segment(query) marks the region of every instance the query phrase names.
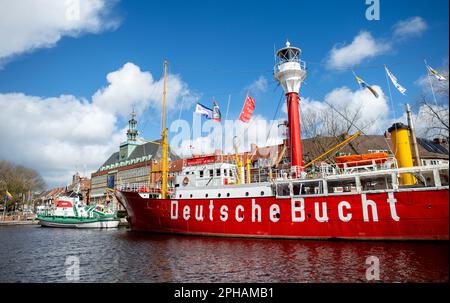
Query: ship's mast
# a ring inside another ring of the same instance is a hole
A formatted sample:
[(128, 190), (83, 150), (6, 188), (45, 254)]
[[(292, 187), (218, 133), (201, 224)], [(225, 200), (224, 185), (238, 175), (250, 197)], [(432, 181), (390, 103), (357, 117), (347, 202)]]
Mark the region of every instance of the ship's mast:
[(421, 166), (421, 162), (419, 153), (417, 139), (415, 134), (415, 130), (412, 118), (411, 108), (409, 104), (405, 104), (406, 109), (408, 126), (409, 126), (410, 130), (410, 137), (411, 137), (414, 154), (415, 165), (417, 166)]
[(167, 131), (165, 123), (166, 117), (166, 81), (167, 65), (168, 63), (166, 59), (164, 62), (164, 80), (163, 84), (162, 117), (162, 134), (161, 132), (162, 140), (162, 179), (161, 196), (163, 200), (167, 197), (167, 190), (168, 168), (168, 154)]

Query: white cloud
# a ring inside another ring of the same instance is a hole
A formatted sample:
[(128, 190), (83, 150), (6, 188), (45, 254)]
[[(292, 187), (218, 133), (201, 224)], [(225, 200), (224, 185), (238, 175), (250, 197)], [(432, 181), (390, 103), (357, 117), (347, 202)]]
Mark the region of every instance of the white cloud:
[(375, 57), (388, 51), (392, 47), (387, 41), (375, 40), (369, 32), (365, 31), (361, 31), (353, 40), (349, 45), (335, 45), (330, 52), (327, 62), (327, 67), (330, 69), (345, 69), (356, 65), (360, 63), (365, 59)]
[(394, 37), (401, 38), (406, 38), (416, 36), (420, 36), (427, 28), (428, 27), (426, 23), (421, 17), (417, 16), (404, 20), (402, 20), (396, 23), (393, 28), (394, 32)]
[(350, 117), (358, 111), (359, 111), (359, 127), (363, 127), (363, 124), (369, 125), (365, 131), (368, 133), (378, 133), (383, 131), (387, 126), (383, 123), (388, 116), (389, 110), (388, 100), (379, 86), (374, 85), (372, 86), (380, 96), (376, 99), (368, 89), (359, 89), (353, 92), (348, 87), (343, 87), (335, 89), (325, 96), (325, 101), (342, 111), (348, 111)]
[(5, 61), (13, 56), (45, 47), (53, 47), (63, 36), (76, 37), (84, 33), (97, 33), (109, 29), (113, 29), (118, 25), (118, 21), (111, 17), (111, 7), (118, 1), (96, 0), (39, 0), (41, 1), (29, 0), (14, 1), (6, 0), (0, 0), (0, 42), (0, 61)]
[[(75, 170), (86, 167), (87, 172), (95, 171), (109, 157), (111, 153), (118, 150), (119, 143), (125, 139), (125, 131), (119, 123), (121, 115), (129, 115), (132, 104), (142, 111), (148, 108), (158, 108), (159, 104), (144, 96), (159, 84), (161, 80), (155, 81), (149, 72), (140, 71), (139, 67), (131, 63), (127, 63), (123, 67), (107, 76), (109, 84), (106, 88), (98, 90), (94, 95), (91, 102), (85, 99), (80, 99), (72, 95), (62, 95), (58, 97), (46, 98), (26, 95), (22, 93), (0, 93), (0, 141), (9, 143), (0, 145), (0, 158), (31, 167), (37, 169), (43, 176), (49, 185), (66, 184)], [(174, 104), (182, 99), (191, 97), (188, 87), (178, 76), (171, 75), (167, 90), (171, 92)], [(152, 95), (155, 100), (163, 94), (155, 90)]]
[[(141, 111), (148, 106), (159, 109), (162, 107), (163, 84), (163, 79), (155, 81), (150, 72), (142, 72), (139, 67), (132, 63), (126, 63), (122, 68), (107, 75), (108, 86), (97, 91), (92, 98), (93, 103), (113, 113), (118, 113), (124, 115), (128, 115), (131, 111), (132, 107), (135, 106), (137, 111)], [(182, 81), (180, 75), (167, 75), (167, 87), (171, 87), (167, 91), (166, 99), (168, 110), (179, 108), (178, 101), (184, 101), (183, 107), (186, 108), (197, 100), (197, 96), (189, 90), (186, 84)]]
[(268, 86), (268, 81), (265, 76), (260, 76), (259, 78), (245, 88), (245, 90), (249, 92), (249, 94), (255, 94), (262, 93), (266, 91)]
[(371, 33), (363, 30), (356, 36), (350, 44), (338, 44), (334, 45), (329, 54), (327, 60), (327, 69), (337, 69), (335, 70), (350, 68), (359, 64), (364, 60), (369, 59), (384, 54), (392, 49), (393, 45), (400, 41), (410, 37), (419, 36), (429, 27), (422, 17), (417, 16), (404, 20), (398, 21), (393, 27), (392, 37), (384, 39), (375, 39)]
[[(360, 129), (369, 134), (381, 134), (389, 125), (388, 121), (389, 111), (388, 100), (379, 86), (374, 85), (372, 86), (380, 96), (376, 98), (366, 89), (360, 89), (353, 91), (344, 86), (333, 90), (325, 96), (323, 101), (313, 100), (306, 98), (301, 98), (300, 107), (302, 128), (302, 133), (307, 137), (318, 135), (332, 135), (334, 131), (338, 134), (344, 131), (353, 123), (356, 127), (350, 127), (351, 133)], [(285, 105), (282, 110), (287, 113)]]

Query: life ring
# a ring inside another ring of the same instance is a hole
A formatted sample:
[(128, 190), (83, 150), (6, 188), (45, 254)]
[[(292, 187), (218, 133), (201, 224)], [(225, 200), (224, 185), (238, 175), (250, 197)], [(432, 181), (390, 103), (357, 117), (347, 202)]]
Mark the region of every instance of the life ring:
[(189, 184), (189, 178), (187, 177), (186, 176), (183, 180), (183, 185), (186, 186)]

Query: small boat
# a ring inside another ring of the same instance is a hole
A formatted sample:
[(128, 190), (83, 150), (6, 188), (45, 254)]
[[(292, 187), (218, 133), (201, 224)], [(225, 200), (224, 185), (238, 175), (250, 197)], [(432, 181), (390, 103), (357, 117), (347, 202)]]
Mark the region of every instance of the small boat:
[(120, 222), (115, 213), (101, 205), (91, 205), (83, 206), (78, 195), (73, 196), (68, 196), (60, 197), (56, 202), (56, 207), (38, 214), (37, 217), (41, 226), (50, 227), (75, 228), (117, 228)]
[(338, 167), (343, 168), (341, 167), (357, 166), (375, 164), (382, 164), (386, 162), (389, 158), (388, 154), (384, 152), (380, 152), (378, 153), (372, 153), (357, 155), (353, 155), (341, 156), (335, 157), (336, 162)]

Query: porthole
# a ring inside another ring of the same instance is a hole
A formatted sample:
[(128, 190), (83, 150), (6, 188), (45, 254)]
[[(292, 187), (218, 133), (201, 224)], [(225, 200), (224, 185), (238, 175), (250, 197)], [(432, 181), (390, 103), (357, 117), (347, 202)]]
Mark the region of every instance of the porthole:
[(206, 199), (208, 196), (208, 194), (205, 194)]
[(183, 197), (182, 196), (182, 194), (179, 194), (179, 198)]
[(247, 192), (246, 191), (245, 196), (249, 196), (249, 192)]
[(261, 196), (265, 195), (264, 194), (264, 191), (261, 191)]
[(230, 193), (227, 193), (227, 197), (230, 197)]
[(218, 193), (218, 197), (221, 197), (221, 193)]
[(194, 195), (190, 194), (190, 198), (194, 197), (192, 196)]

